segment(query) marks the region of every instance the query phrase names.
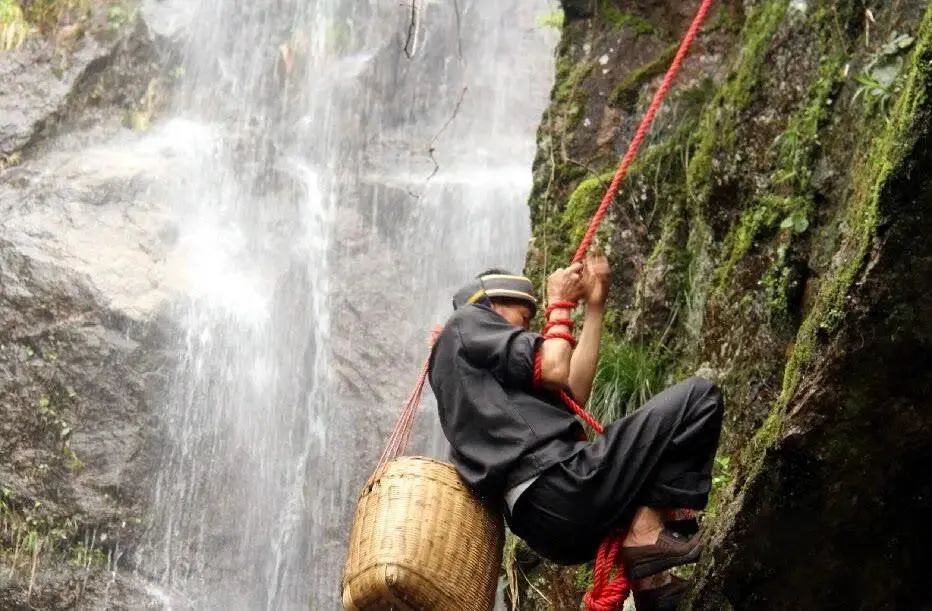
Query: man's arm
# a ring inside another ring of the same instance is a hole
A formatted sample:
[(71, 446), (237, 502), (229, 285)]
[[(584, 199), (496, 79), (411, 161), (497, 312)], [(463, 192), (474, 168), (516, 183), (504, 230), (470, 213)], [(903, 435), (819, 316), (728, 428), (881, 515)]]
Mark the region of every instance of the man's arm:
[(597, 367), (609, 281), (609, 270), (607, 260), (603, 255), (595, 255), (587, 258), (582, 277), (586, 300), (586, 307), (583, 325), (576, 348), (572, 353), (567, 384), (574, 398), (584, 406), (590, 396)]
[[(541, 362), (541, 381), (544, 386), (555, 389), (563, 389), (567, 387), (570, 377), (573, 349), (570, 343), (564, 339), (552, 338), (543, 341), (539, 349)], [(567, 268), (557, 270), (549, 276), (547, 291), (549, 304), (564, 301), (577, 301), (582, 295), (581, 264), (574, 264)], [(554, 309), (550, 315), (549, 320), (571, 319), (571, 309)], [(571, 333), (572, 329), (568, 326), (559, 325), (552, 328), (551, 332)]]

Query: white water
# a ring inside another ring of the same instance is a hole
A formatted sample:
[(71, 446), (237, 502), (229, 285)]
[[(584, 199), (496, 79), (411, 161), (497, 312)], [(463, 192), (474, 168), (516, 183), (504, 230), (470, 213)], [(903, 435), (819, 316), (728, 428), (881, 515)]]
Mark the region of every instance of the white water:
[(185, 151), (185, 168), (168, 183), (180, 232), (171, 262), (173, 280), (187, 296), (171, 313), (180, 330), (174, 346), (178, 360), (160, 410), (164, 451), (153, 492), (148, 540), (136, 563), (165, 606), (221, 609), (338, 609), (340, 572), (356, 493), (372, 466), (422, 357), (427, 329), (446, 318), (453, 289), (489, 266), (522, 267), (529, 230), (527, 206), (536, 127), (548, 97), (556, 32), (538, 27), (534, 20), (552, 8), (546, 0), (415, 0), (415, 23), (410, 3), (376, 0), (203, 1), (193, 13), (178, 103), (152, 139), (168, 139)]

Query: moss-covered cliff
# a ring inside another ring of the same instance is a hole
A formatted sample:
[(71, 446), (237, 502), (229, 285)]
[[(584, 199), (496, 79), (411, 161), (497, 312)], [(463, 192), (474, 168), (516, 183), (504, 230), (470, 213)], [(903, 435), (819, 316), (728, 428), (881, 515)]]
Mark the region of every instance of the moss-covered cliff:
[[(932, 455), (932, 413), (928, 399), (932, 376), (932, 308), (925, 297), (932, 285), (930, 150), (932, 99), (932, 11), (925, 2), (904, 0), (877, 6), (852, 1), (762, 0), (720, 3), (700, 39), (599, 239), (614, 266), (609, 338), (598, 380), (615, 404), (589, 406), (611, 417), (620, 397), (640, 397), (683, 375), (698, 373), (715, 379), (725, 390), (728, 406), (709, 527), (711, 549), (695, 572), (692, 608), (914, 608), (932, 599), (919, 584), (919, 559), (931, 536), (921, 517), (932, 487), (921, 471)], [(567, 261), (697, 3), (602, 0), (566, 0), (551, 106), (543, 117), (531, 204), (534, 231), (527, 271), (537, 280)], [(519, 563), (510, 568), (523, 609), (573, 606), (586, 582), (586, 569), (529, 568)]]

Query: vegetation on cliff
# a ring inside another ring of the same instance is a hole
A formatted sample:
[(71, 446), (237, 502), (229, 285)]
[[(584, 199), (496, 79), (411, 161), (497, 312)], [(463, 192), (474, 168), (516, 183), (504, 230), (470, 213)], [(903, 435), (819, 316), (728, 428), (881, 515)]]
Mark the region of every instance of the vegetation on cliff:
[[(761, 0), (751, 3), (723, 2), (702, 37), (615, 207), (598, 244), (609, 253), (616, 275), (603, 369), (616, 372), (600, 383), (626, 377), (617, 371), (645, 367), (617, 345), (645, 346), (663, 383), (694, 373), (711, 377), (725, 389), (728, 409), (709, 527), (713, 549), (698, 571), (694, 606), (788, 608), (792, 602), (774, 586), (781, 578), (788, 593), (816, 608), (834, 597), (872, 596), (911, 602), (921, 599), (903, 576), (882, 586), (839, 592), (840, 575), (862, 573), (847, 566), (838, 534), (887, 515), (881, 506), (862, 501), (857, 519), (819, 520), (825, 566), (822, 573), (764, 565), (741, 577), (736, 566), (752, 557), (737, 545), (756, 532), (765, 539), (787, 527), (773, 508), (786, 506), (787, 517), (803, 511), (822, 512), (837, 506), (818, 487), (831, 487), (840, 498), (858, 497), (875, 484), (846, 471), (870, 458), (901, 457), (928, 447), (928, 418), (912, 411), (912, 427), (921, 431), (910, 444), (891, 443), (882, 452), (866, 445), (865, 424), (877, 418), (862, 397), (891, 392), (889, 376), (876, 376), (855, 394), (845, 377), (826, 377), (839, 363), (871, 359), (850, 337), (875, 333), (861, 326), (884, 307), (898, 310), (898, 320), (881, 323), (919, 355), (930, 346), (929, 319), (910, 293), (882, 299), (867, 290), (877, 261), (900, 256), (904, 283), (928, 283), (914, 276), (929, 249), (912, 234), (891, 232), (907, 209), (913, 227), (927, 223), (925, 189), (917, 174), (928, 170), (924, 143), (929, 136), (930, 41), (932, 10), (920, 1), (882, 8), (851, 2)], [(677, 3), (565, 1), (566, 18), (557, 57), (557, 82), (540, 130), (531, 207), (534, 235), (528, 260), (528, 273), (539, 279), (567, 260), (670, 57), (670, 49), (694, 10)], [(573, 578), (554, 568), (538, 568), (514, 588), (523, 608), (554, 608), (552, 599), (581, 594), (588, 568), (570, 570)], [(853, 406), (843, 417), (827, 404), (802, 407), (830, 389)], [(781, 563), (780, 541), (756, 542), (757, 558)], [(620, 399), (612, 386), (594, 391), (626, 405), (641, 400), (634, 386)], [(797, 438), (799, 455), (788, 461), (786, 446)], [(911, 379), (921, 386), (928, 370), (914, 368)], [(891, 567), (908, 565), (906, 558), (893, 553)], [(818, 478), (834, 471), (838, 485)], [(807, 499), (793, 506), (782, 495)], [(907, 493), (887, 483), (891, 496)]]

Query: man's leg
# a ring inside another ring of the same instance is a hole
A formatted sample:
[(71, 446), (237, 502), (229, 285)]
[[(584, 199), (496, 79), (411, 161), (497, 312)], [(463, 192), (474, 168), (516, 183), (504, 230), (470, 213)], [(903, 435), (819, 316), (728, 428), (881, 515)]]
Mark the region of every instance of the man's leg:
[(700, 510), (705, 507), (711, 487), (712, 470), (719, 439), (723, 413), (723, 403), (720, 391), (713, 383), (701, 378), (691, 378), (663, 392), (644, 406), (646, 418), (661, 421), (658, 430), (665, 431), (672, 425), (672, 434), (663, 448), (647, 448), (660, 452), (637, 500), (638, 505), (650, 507), (667, 514), (670, 509), (685, 510)]
[(692, 378), (664, 390), (635, 412), (608, 426), (604, 434), (573, 457), (548, 469), (522, 496), (515, 508), (516, 530), (524, 530), (525, 539), (543, 550), (556, 536), (559, 524), (564, 524), (571, 542), (585, 534), (593, 536), (593, 550), (602, 535), (617, 527), (630, 528), (632, 539), (623, 545), (654, 544), (665, 520), (657, 509), (672, 507), (702, 508), (705, 504), (711, 483), (711, 466), (717, 444), (721, 418), (721, 395), (712, 383), (699, 378)]
[[(595, 443), (588, 456), (590, 463), (612, 461), (598, 468), (606, 474), (601, 490), (621, 501), (616, 507), (627, 505), (629, 532), (625, 545), (648, 545), (655, 542), (672, 508), (679, 510), (702, 510), (705, 506), (711, 486), (712, 467), (719, 439), (723, 409), (721, 393), (713, 383), (701, 378), (690, 378), (661, 392), (638, 410), (610, 426), (604, 440)], [(612, 519), (618, 522), (620, 514)]]
[[(637, 503), (646, 503), (636, 509), (622, 545), (626, 547), (652, 546), (657, 543), (666, 523), (694, 518), (697, 511), (705, 506), (711, 483), (711, 471), (720, 431), (722, 415), (722, 401), (718, 389), (705, 380), (692, 379), (670, 390), (670, 395), (647, 409), (657, 410), (650, 416), (669, 420), (678, 410), (682, 410), (682, 419), (676, 427), (676, 431), (654, 468), (654, 472)], [(661, 593), (677, 601), (684, 584), (665, 571), (632, 581), (637, 596), (649, 596), (655, 592)], [(642, 600), (638, 599), (638, 606), (642, 606)]]

